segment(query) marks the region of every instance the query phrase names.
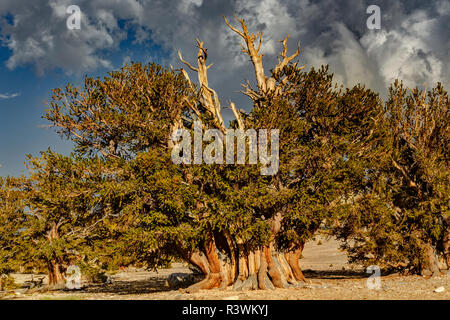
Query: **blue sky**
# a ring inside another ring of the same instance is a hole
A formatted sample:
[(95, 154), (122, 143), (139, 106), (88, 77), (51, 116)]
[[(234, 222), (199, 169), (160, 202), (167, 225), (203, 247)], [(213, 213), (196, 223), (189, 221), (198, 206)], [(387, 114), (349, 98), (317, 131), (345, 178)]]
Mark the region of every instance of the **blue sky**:
[[(11, 55), (11, 51), (6, 46), (0, 46), (0, 94), (14, 97), (8, 98), (0, 98), (0, 176), (13, 175), (17, 176), (23, 173), (25, 169), (24, 163), (26, 154), (39, 155), (40, 151), (50, 148), (54, 151), (69, 155), (72, 149), (72, 143), (56, 134), (53, 128), (48, 127), (49, 122), (41, 117), (45, 112), (46, 101), (50, 101), (52, 89), (65, 86), (68, 82), (82, 87), (84, 75), (96, 77), (105, 75), (111, 68), (99, 68), (91, 72), (68, 74), (60, 68), (47, 71), (43, 74), (36, 73), (35, 66), (31, 64), (18, 67), (12, 70), (6, 67), (6, 62)], [(162, 58), (166, 53), (161, 47), (149, 40), (142, 43), (135, 43), (136, 37), (133, 29), (125, 27), (126, 22), (119, 21), (120, 29), (128, 29), (126, 38), (120, 42), (119, 47), (100, 53), (110, 61), (114, 69), (120, 68), (123, 64), (129, 61), (141, 61), (147, 63), (151, 61), (163, 64)]]
[(70, 144), (59, 139), (51, 130), (42, 128), (46, 122), (40, 118), (43, 113), (44, 108), (44, 100), (48, 99), (51, 88), (57, 87), (63, 85), (68, 79), (61, 72), (57, 72), (41, 77), (37, 76), (30, 67), (23, 67), (12, 70), (7, 69), (4, 63), (10, 55), (9, 49), (2, 47), (0, 49), (0, 75), (0, 93), (19, 94), (16, 98), (0, 99), (0, 163), (2, 166), (0, 169), (0, 175), (16, 175), (20, 174), (24, 167), (25, 153), (37, 154), (42, 150), (51, 146), (55, 151), (64, 152), (70, 152)]
[[(263, 31), (265, 41), (262, 48), (266, 70), (273, 68), (280, 50), (279, 40), (290, 34), (289, 51), (294, 52), (297, 42), (301, 43), (300, 63), (306, 65), (306, 69), (328, 64), (337, 82), (349, 86), (362, 83), (385, 96), (388, 86), (397, 78), (402, 79), (408, 87), (432, 87), (440, 80), (448, 90), (450, 86), (450, 39), (448, 28), (450, 17), (450, 0), (421, 1), (417, 0), (224, 0), (0, 0), (0, 165), (0, 175), (19, 175), (24, 168), (25, 154), (36, 155), (50, 147), (55, 151), (68, 154), (71, 149), (70, 143), (61, 139), (53, 130), (45, 127), (48, 123), (41, 118), (52, 89), (70, 84), (81, 85), (84, 75), (101, 76), (108, 71), (119, 68), (127, 61), (155, 62), (176, 68), (181, 66), (175, 51), (181, 50), (185, 59), (194, 62), (196, 57), (195, 38), (203, 39), (208, 49), (208, 60), (214, 64), (209, 73), (210, 86), (218, 92), (223, 105), (230, 99), (241, 109), (248, 110), (251, 102), (239, 92), (242, 82), (255, 78), (248, 58), (240, 52), (240, 39), (224, 25), (222, 14), (232, 20), (233, 13), (245, 19), (251, 32)], [(369, 30), (366, 25), (368, 5), (377, 4), (381, 10), (381, 29)], [(71, 5), (78, 5), (82, 13), (80, 30), (67, 30), (67, 8)], [(231, 112), (225, 111), (224, 120), (230, 119)], [(191, 79), (196, 79), (196, 75), (191, 74)]]

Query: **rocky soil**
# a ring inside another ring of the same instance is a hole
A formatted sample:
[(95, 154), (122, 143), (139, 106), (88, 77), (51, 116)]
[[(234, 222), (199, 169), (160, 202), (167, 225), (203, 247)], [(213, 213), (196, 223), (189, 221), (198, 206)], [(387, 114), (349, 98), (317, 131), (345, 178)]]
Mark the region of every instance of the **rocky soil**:
[[(250, 299), (267, 300), (344, 299), (372, 300), (383, 299), (437, 299), (450, 300), (450, 273), (444, 271), (442, 275), (430, 278), (419, 276), (382, 275), (380, 290), (369, 289), (367, 282), (370, 275), (360, 266), (348, 264), (345, 254), (339, 250), (339, 243), (333, 239), (318, 238), (306, 244), (301, 264), (308, 282), (296, 288), (256, 291), (210, 290), (189, 294), (169, 288), (167, 280), (171, 273), (188, 273), (192, 272), (186, 266), (180, 263), (174, 263), (171, 269), (162, 269), (155, 272), (140, 270), (130, 270), (112, 275), (112, 284), (103, 284), (87, 285), (80, 291), (56, 291), (40, 292), (35, 290), (17, 289), (13, 291), (0, 293), (1, 299), (89, 299), (130, 299), (135, 300), (144, 299), (153, 300), (166, 299), (201, 300), (205, 299), (222, 300), (246, 300)], [(21, 284), (31, 279), (31, 275), (15, 274), (16, 281)]]

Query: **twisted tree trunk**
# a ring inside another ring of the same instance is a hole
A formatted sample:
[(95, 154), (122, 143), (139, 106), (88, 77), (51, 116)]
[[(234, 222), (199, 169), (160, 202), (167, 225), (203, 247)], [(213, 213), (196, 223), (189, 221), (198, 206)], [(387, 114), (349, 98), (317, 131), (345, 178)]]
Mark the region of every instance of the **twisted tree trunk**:
[(220, 245), (216, 243), (215, 237), (211, 234), (205, 244), (205, 248), (204, 252), (199, 250), (192, 253), (189, 257), (189, 262), (200, 269), (205, 276), (204, 280), (189, 287), (185, 290), (190, 293), (205, 289), (220, 288), (224, 289), (230, 286), (235, 290), (250, 290), (263, 289), (286, 288), (298, 285), (300, 281), (306, 281), (300, 268), (298, 259), (299, 259), (303, 245), (299, 245), (287, 252), (281, 252), (274, 249), (273, 242), (269, 245), (256, 249), (251, 250), (242, 244), (237, 245), (234, 254), (238, 258), (235, 263), (230, 252), (226, 253), (219, 249)]
[(444, 221), (446, 229), (445, 229), (443, 241), (443, 250), (444, 256), (447, 266), (448, 269), (450, 269), (450, 216), (444, 216)]
[(301, 257), (303, 251), (304, 245), (304, 243), (300, 243), (292, 246), (289, 251), (285, 253), (285, 255), (287, 262), (291, 268), (292, 270), (294, 279), (298, 281), (306, 281), (306, 280), (300, 268), (299, 264), (299, 260)]
[(238, 239), (232, 239), (228, 231), (220, 232), (209, 231), (204, 246), (204, 250), (198, 250), (186, 255), (187, 260), (203, 272), (205, 279), (186, 289), (187, 292), (194, 292), (202, 289), (225, 288), (232, 286), (234, 290), (247, 290), (285, 288), (298, 285), (300, 281), (306, 281), (300, 268), (299, 261), (303, 248), (303, 243), (293, 245), (285, 252), (278, 251), (274, 240), (276, 235), (280, 230), (282, 216), (280, 212), (272, 218), (272, 238), (270, 244), (257, 248), (253, 248)]
[(425, 244), (425, 255), (424, 260), (421, 264), (420, 269), (421, 274), (426, 276), (430, 275), (435, 276), (440, 275), (438, 260), (435, 249), (430, 243), (426, 243), (428, 244)]
[(61, 264), (54, 260), (49, 262), (48, 261), (47, 270), (48, 268), (49, 284), (51, 286), (64, 284), (65, 283), (65, 279), (62, 272), (61, 271)]
[[(237, 239), (233, 239), (227, 231), (218, 232), (210, 229), (206, 240), (202, 248), (189, 253), (182, 253), (185, 259), (202, 271), (205, 276), (204, 280), (186, 289), (190, 293), (201, 289), (224, 288), (233, 285), (234, 290), (246, 290), (283, 288), (298, 284), (298, 281), (305, 281), (298, 262), (303, 248), (303, 244), (292, 245), (286, 252), (279, 251), (275, 242), (275, 236), (280, 231), (282, 216), (280, 212), (272, 218), (272, 237), (267, 245), (257, 248), (252, 248), (246, 243)], [(278, 63), (273, 70), (271, 76), (266, 76), (264, 71), (261, 52), (262, 36), (261, 32), (255, 35), (249, 33), (244, 20), (238, 19), (242, 30), (235, 28), (225, 19), (227, 26), (245, 40), (244, 52), (250, 57), (254, 68), (258, 88), (252, 89), (249, 84), (244, 85), (246, 95), (250, 97), (256, 105), (263, 98), (273, 98), (285, 94), (284, 89), (286, 78), (278, 79), (284, 67), (292, 63), (299, 54), (299, 47), (291, 56), (287, 56), (287, 44), (288, 36), (282, 41), (283, 49)], [(197, 66), (193, 66), (182, 57), (181, 52), (177, 52), (181, 62), (198, 75), (200, 102), (212, 118), (215, 126), (224, 133), (225, 127), (222, 117), (220, 103), (215, 91), (209, 87), (207, 75), (207, 71), (212, 65), (206, 66), (207, 53), (204, 43), (196, 39), (198, 48), (197, 59)], [(235, 105), (231, 102), (229, 106), (236, 118), (239, 129), (245, 129), (245, 123)], [(195, 103), (189, 103), (190, 108), (195, 115), (199, 116), (199, 111)], [(190, 83), (190, 79), (186, 71), (182, 70), (183, 74)], [(254, 44), (258, 39), (258, 45)]]
[[(62, 264), (60, 260), (61, 259), (55, 258), (53, 259), (52, 259), (47, 262), (47, 266), (49, 281), (49, 286), (62, 285), (65, 283), (65, 279), (62, 270)], [(54, 240), (59, 238), (58, 227), (58, 225), (54, 222), (49, 232), (48, 231), (47, 237), (50, 243), (51, 244)]]
[(450, 270), (450, 232), (447, 231), (445, 236), (443, 246), (444, 244), (444, 255), (445, 261), (447, 265), (447, 269)]

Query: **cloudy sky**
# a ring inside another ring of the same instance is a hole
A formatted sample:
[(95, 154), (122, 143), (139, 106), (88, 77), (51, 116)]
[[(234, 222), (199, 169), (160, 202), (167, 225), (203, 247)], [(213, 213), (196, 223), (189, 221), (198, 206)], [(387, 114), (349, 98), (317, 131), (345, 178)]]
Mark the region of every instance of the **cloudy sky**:
[[(175, 52), (179, 48), (187, 60), (195, 61), (194, 38), (199, 37), (208, 47), (208, 60), (214, 64), (209, 73), (210, 83), (218, 92), (223, 102), (232, 99), (241, 108), (249, 110), (249, 101), (239, 93), (240, 83), (253, 77), (248, 58), (240, 53), (240, 39), (224, 25), (222, 14), (232, 19), (233, 12), (246, 20), (251, 31), (263, 31), (265, 41), (263, 48), (266, 70), (273, 66), (280, 47), (278, 41), (290, 33), (289, 48), (294, 52), (297, 42), (301, 44), (300, 62), (308, 68), (329, 64), (336, 80), (347, 86), (362, 83), (384, 95), (389, 84), (398, 77), (410, 87), (431, 87), (438, 81), (450, 88), (450, 38), (449, 34), (450, 0), (423, 1), (419, 0), (320, 0), (314, 1), (300, 0), (35, 0), (0, 0), (0, 165), (0, 175), (19, 175), (23, 169), (24, 156), (28, 153), (35, 155), (49, 147), (56, 151), (70, 153), (70, 143), (61, 140), (41, 117), (52, 88), (63, 86), (67, 83), (80, 84), (84, 75), (100, 76), (131, 61), (155, 62), (176, 68), (180, 66)], [(68, 30), (66, 23), (69, 15), (66, 8), (76, 4), (82, 12), (80, 30)], [(381, 10), (381, 30), (369, 30), (366, 23), (370, 15), (366, 11), (369, 5), (378, 5)]]

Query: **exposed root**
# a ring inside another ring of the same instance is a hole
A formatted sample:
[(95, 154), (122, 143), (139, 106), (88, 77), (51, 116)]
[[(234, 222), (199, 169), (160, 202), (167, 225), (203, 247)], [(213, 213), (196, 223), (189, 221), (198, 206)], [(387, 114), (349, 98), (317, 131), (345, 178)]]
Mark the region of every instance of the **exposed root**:
[(205, 279), (185, 289), (185, 292), (192, 293), (200, 290), (217, 288), (221, 289), (225, 289), (231, 286), (233, 290), (241, 291), (252, 290), (266, 290), (278, 288), (287, 288), (300, 286), (299, 281), (307, 282), (300, 269), (298, 260), (300, 257), (304, 245), (298, 245), (291, 248), (287, 253), (282, 253), (275, 250), (273, 243), (257, 250), (251, 249), (240, 243), (233, 243), (230, 238), (221, 237), (220, 235), (210, 232), (202, 251), (196, 251), (190, 254), (188, 261), (197, 266), (204, 273)]
[(184, 292), (189, 293), (194, 293), (200, 291), (198, 290), (203, 290), (217, 288), (221, 285), (222, 282), (221, 275), (217, 273), (210, 273), (207, 278), (197, 283), (192, 285), (184, 290)]
[(285, 253), (285, 258), (291, 269), (294, 277), (296, 281), (302, 281), (306, 282), (306, 279), (303, 274), (301, 270), (299, 265), (299, 261), (301, 254), (303, 250), (303, 244), (299, 244), (291, 249), (291, 250)]

